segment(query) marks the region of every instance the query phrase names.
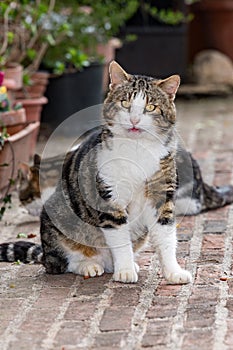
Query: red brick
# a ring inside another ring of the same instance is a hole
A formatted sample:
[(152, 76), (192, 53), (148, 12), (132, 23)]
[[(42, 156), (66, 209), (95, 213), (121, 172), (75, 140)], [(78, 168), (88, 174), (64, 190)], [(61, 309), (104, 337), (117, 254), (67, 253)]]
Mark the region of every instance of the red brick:
[(208, 234), (203, 237), (202, 248), (204, 250), (224, 250), (225, 246), (225, 236), (223, 235)]
[(77, 287), (77, 295), (85, 295), (96, 296), (96, 297), (101, 295), (106, 288), (105, 284), (109, 282), (109, 281), (112, 277), (112, 274), (104, 274), (103, 276), (86, 279), (83, 278), (83, 276), (80, 276), (79, 279), (79, 283)]
[(63, 323), (55, 338), (54, 342), (55, 346), (57, 346), (58, 349), (62, 349), (62, 347), (66, 348), (66, 345), (76, 345), (80, 344), (88, 332), (88, 324), (87, 324), (83, 322), (77, 322), (73, 321), (71, 322), (63, 322)]
[(228, 314), (229, 318), (233, 318), (233, 298), (231, 297), (229, 298), (228, 299), (226, 305), (227, 311), (228, 309)]
[(110, 347), (115, 347), (119, 348), (121, 341), (127, 338), (127, 333), (125, 332), (106, 332), (104, 333), (99, 334), (95, 337), (95, 341), (93, 347), (96, 348), (105, 347), (109, 347), (110, 350), (112, 348)]
[(177, 314), (177, 310), (178, 306), (177, 299), (174, 297), (159, 296), (155, 296), (152, 302), (152, 304), (150, 308), (147, 313), (147, 317), (150, 318), (166, 318), (173, 317)]
[[(225, 339), (225, 344), (229, 346), (229, 350), (232, 346), (233, 342), (233, 320), (232, 316), (230, 316), (231, 318), (227, 320), (227, 333)], [(232, 315), (232, 311), (231, 309), (231, 313)]]
[(195, 350), (206, 350), (213, 349), (213, 341), (214, 337), (212, 329), (205, 329), (203, 330), (199, 329), (195, 330), (193, 329), (185, 334), (182, 346), (182, 350), (188, 350), (186, 349)]
[(170, 285), (165, 281), (163, 281), (158, 287), (155, 293), (156, 295), (163, 296), (178, 296), (182, 287), (181, 285)]
[(75, 280), (77, 276), (75, 274), (67, 273), (69, 274), (53, 275), (46, 275), (45, 273), (44, 279), (46, 283), (46, 287), (50, 288), (53, 287), (57, 288), (62, 287), (71, 287)]
[(229, 210), (229, 206), (225, 206), (221, 208), (219, 208), (216, 210), (211, 210), (205, 214), (208, 220), (217, 220), (217, 219), (221, 220), (225, 219), (225, 221), (228, 217)]
[[(192, 293), (189, 299), (189, 304), (204, 304), (207, 302), (205, 301), (211, 302), (215, 304), (217, 304), (219, 297), (219, 287), (217, 286), (201, 285), (197, 285), (192, 288)], [(204, 295), (204, 300), (203, 298)]]
[(158, 318), (156, 319), (149, 319), (147, 324), (147, 328), (146, 332), (148, 333), (155, 334), (166, 334), (170, 331), (170, 327), (172, 323), (172, 320), (162, 319)]
[(188, 229), (193, 228), (193, 227), (195, 223), (195, 216), (183, 216), (182, 218), (179, 217), (177, 218), (178, 228), (179, 231), (179, 228), (186, 228)]
[(161, 345), (165, 345), (169, 339), (168, 335), (170, 331), (171, 323), (168, 322), (168, 320), (154, 319), (150, 319), (147, 325), (147, 329), (145, 335), (143, 336), (142, 345), (144, 347), (148, 347)]
[(187, 316), (185, 324), (185, 328), (202, 328), (209, 327), (213, 325), (215, 321), (215, 304), (217, 303), (213, 303), (206, 301), (205, 303), (201, 304), (202, 303), (196, 304), (192, 304), (188, 305), (187, 310)]
[(231, 295), (233, 295), (233, 278), (231, 277), (230, 279), (226, 281), (228, 285), (229, 289), (228, 293), (229, 291), (229, 295), (233, 296)]
[[(142, 347), (144, 348), (148, 348), (152, 347), (159, 346), (159, 350), (163, 350), (161, 349), (167, 350), (167, 346), (166, 345), (168, 341), (167, 337), (162, 334), (161, 335), (157, 334), (146, 334), (143, 336), (142, 343)], [(164, 348), (162, 347), (163, 348), (160, 347), (164, 345)]]
[[(215, 234), (222, 234), (226, 229), (227, 221), (225, 220), (209, 220), (205, 222), (204, 225), (203, 233), (208, 234), (214, 233)], [(223, 236), (219, 236), (220, 238)], [(206, 238), (206, 237), (207, 236), (203, 237)]]
[(110, 308), (106, 309), (103, 315), (102, 319), (100, 323), (100, 330), (102, 331), (106, 331), (123, 330), (130, 329), (131, 323), (131, 319), (134, 313), (134, 307), (108, 307)]
[(197, 269), (197, 274), (195, 282), (197, 286), (198, 285), (201, 284), (206, 285), (210, 285), (210, 286), (215, 284), (218, 283), (222, 273), (222, 269), (221, 266), (212, 264), (206, 264), (202, 266), (199, 266)]
[(22, 299), (9, 299), (3, 298), (5, 299), (0, 300), (0, 311), (1, 309), (0, 316), (0, 325), (3, 320), (7, 320), (9, 321), (13, 320), (19, 311), (20, 307), (22, 303)]
[(111, 306), (123, 306), (121, 305), (128, 306), (136, 306), (140, 297), (141, 289), (135, 286), (131, 287), (128, 288), (124, 286), (125, 287), (114, 288), (113, 297), (112, 295), (111, 302)]
[(73, 300), (69, 306), (64, 316), (65, 321), (66, 320), (85, 321), (85, 320), (90, 318), (94, 314), (97, 304), (98, 306), (99, 300), (97, 299), (94, 300), (84, 300), (86, 301)]

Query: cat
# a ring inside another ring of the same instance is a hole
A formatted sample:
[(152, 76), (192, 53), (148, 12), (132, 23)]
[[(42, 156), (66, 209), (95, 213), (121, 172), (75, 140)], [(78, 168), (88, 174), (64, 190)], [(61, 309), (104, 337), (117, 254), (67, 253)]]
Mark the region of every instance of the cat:
[[(175, 206), (176, 216), (183, 216), (196, 215), (205, 211), (222, 207), (233, 202), (233, 186), (229, 185), (221, 186), (211, 186), (205, 183), (202, 176), (201, 170), (197, 162), (192, 155), (179, 145), (177, 146), (176, 159), (177, 174), (181, 176), (177, 180), (177, 186)], [(80, 146), (80, 142), (65, 155), (62, 154), (54, 157), (46, 158), (41, 162), (41, 157), (37, 154), (34, 155), (33, 164), (31, 165), (24, 163), (19, 164), (17, 183), (18, 196), (21, 203), (27, 210), (30, 215), (39, 217), (43, 206), (42, 195), (44, 200), (48, 199), (49, 195), (53, 193), (57, 184), (60, 170), (65, 158), (69, 158), (76, 149)], [(84, 138), (89, 134), (93, 133), (93, 130), (87, 133)]]
[[(148, 77), (128, 74), (114, 60), (110, 65), (110, 88), (103, 105), (103, 126), (92, 132), (77, 149), (69, 153), (65, 160), (62, 173), (55, 190), (43, 206), (40, 218), (40, 230), (42, 246), (27, 242), (7, 243), (1, 245), (0, 260), (10, 261), (19, 259), (24, 262), (33, 261), (40, 262), (44, 265), (46, 272), (54, 274), (70, 272), (90, 277), (99, 276), (106, 272), (112, 273), (115, 281), (134, 284), (138, 279), (139, 266), (134, 261), (135, 254), (149, 239), (157, 251), (164, 275), (168, 283), (182, 284), (191, 282), (191, 274), (179, 265), (176, 258), (176, 236), (175, 201), (177, 193), (177, 202), (181, 201), (181, 212), (185, 200), (190, 193), (190, 179), (177, 170), (176, 164), (187, 162), (187, 151), (177, 151), (177, 142), (175, 130), (176, 114), (174, 99), (181, 80), (177, 74), (161, 80)], [(221, 206), (233, 200), (233, 187), (215, 188), (203, 183), (200, 170), (194, 159), (191, 156), (191, 164), (195, 177), (195, 192), (190, 199), (194, 203), (190, 212), (195, 214), (201, 210)], [(35, 159), (35, 172), (38, 177), (39, 167), (39, 159)], [(177, 190), (177, 184), (182, 178), (185, 185)], [(40, 193), (36, 191), (38, 198)]]

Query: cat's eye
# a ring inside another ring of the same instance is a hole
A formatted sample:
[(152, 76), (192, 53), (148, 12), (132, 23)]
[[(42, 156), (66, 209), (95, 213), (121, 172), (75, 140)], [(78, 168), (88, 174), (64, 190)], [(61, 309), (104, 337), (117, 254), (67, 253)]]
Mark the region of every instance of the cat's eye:
[(130, 102), (126, 100), (122, 100), (121, 103), (122, 107), (125, 107), (123, 108), (129, 109), (131, 104), (130, 103)]
[(161, 114), (161, 110), (160, 107), (153, 104), (147, 104), (145, 108), (147, 112), (155, 112), (153, 113), (158, 115)]
[(145, 108), (147, 112), (151, 112), (155, 110), (156, 106), (153, 104), (147, 104)]

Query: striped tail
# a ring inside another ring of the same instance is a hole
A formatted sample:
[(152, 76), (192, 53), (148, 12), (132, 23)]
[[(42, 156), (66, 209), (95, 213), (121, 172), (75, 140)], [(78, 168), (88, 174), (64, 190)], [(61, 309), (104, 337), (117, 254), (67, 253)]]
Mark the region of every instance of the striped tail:
[(37, 263), (41, 263), (42, 261), (43, 254), (41, 245), (29, 242), (23, 241), (17, 241), (19, 242), (5, 243), (0, 244), (0, 261), (9, 262), (15, 262), (19, 261), (23, 263), (28, 263), (32, 262)]
[(204, 205), (204, 209), (214, 209), (222, 207), (228, 204), (229, 204), (233, 203), (233, 187), (232, 185), (228, 185), (216, 187), (214, 186), (210, 186), (205, 183), (203, 185)]

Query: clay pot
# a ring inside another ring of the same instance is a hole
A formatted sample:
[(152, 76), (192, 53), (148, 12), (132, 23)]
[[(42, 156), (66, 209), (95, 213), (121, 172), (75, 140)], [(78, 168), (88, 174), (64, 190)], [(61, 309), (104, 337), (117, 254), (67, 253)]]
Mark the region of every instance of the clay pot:
[(194, 14), (194, 20), (190, 24), (189, 52), (191, 61), (199, 51), (206, 49), (214, 49), (219, 51), (230, 57), (233, 61), (233, 46), (229, 43), (232, 41), (233, 25), (233, 0), (203, 0), (195, 3), (191, 6), (190, 12)]
[(25, 126), (26, 120), (26, 115), (25, 110), (26, 109), (22, 108), (18, 110), (12, 110), (5, 112), (0, 112), (0, 130), (1, 132), (2, 128), (1, 126), (5, 126), (7, 129), (7, 133), (10, 135), (12, 135), (22, 130)]
[(43, 96), (46, 90), (46, 88), (48, 83), (49, 73), (45, 72), (35, 72), (31, 77), (32, 85), (26, 86), (22, 86), (24, 87), (20, 90), (15, 92), (15, 98), (18, 99), (39, 98)]
[(22, 99), (18, 99), (17, 102), (21, 103), (23, 107), (24, 107), (26, 112), (26, 116), (27, 122), (31, 122), (40, 121), (42, 106), (48, 102), (48, 100), (46, 97), (42, 96), (43, 97), (36, 98)]
[(22, 80), (23, 72), (23, 67), (20, 65), (16, 63), (12, 63), (6, 68), (5, 69), (4, 74), (5, 72), (4, 78), (7, 79), (12, 80), (15, 82), (14, 89), (20, 89), (22, 86), (23, 78)]
[(34, 147), (32, 142), (35, 132), (39, 129), (40, 123), (36, 122), (30, 124), (20, 131), (9, 137), (6, 141), (0, 153), (0, 165), (5, 164), (9, 164), (6, 166), (0, 166), (0, 189), (1, 193), (7, 187), (9, 183), (9, 179), (13, 179), (17, 177), (18, 166), (20, 162), (24, 162), (28, 163), (30, 159), (32, 153), (34, 153), (34, 149), (31, 148)]
[(109, 63), (113, 60), (115, 59), (115, 53), (116, 49), (119, 49), (122, 45), (120, 40), (116, 38), (112, 38), (105, 44), (99, 44), (97, 48), (97, 50), (98, 54), (104, 57), (104, 65), (105, 63), (103, 74), (103, 92), (105, 92), (108, 90), (109, 80)]

